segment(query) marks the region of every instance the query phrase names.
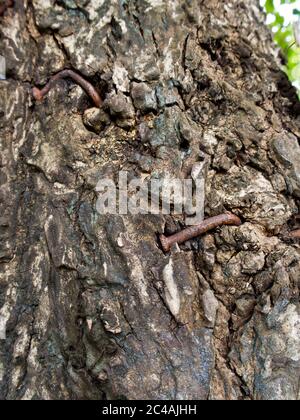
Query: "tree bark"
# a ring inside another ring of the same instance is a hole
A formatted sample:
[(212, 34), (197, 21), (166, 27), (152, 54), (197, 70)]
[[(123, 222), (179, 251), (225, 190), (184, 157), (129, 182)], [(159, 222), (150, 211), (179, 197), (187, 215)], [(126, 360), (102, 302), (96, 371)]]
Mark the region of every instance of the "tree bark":
[[(7, 81), (0, 81), (0, 233), (0, 323), (5, 334), (0, 342), (0, 399), (257, 399), (299, 399), (300, 358), (299, 251), (298, 240), (286, 240), (285, 233), (298, 225), (292, 216), (297, 214), (300, 194), (300, 117), (296, 94), (283, 72), (257, 0), (135, 0), (16, 1), (13, 8), (8, 8), (1, 17), (0, 50), (7, 63)], [(184, 216), (142, 215), (100, 215), (96, 209), (96, 183), (105, 176), (117, 180), (119, 170), (127, 170), (130, 176), (190, 178), (193, 167), (205, 184), (205, 217), (231, 211), (243, 219), (241, 227), (224, 226), (164, 254), (157, 239), (159, 233), (170, 234), (182, 229)], [(42, 86), (57, 72), (67, 68), (72, 69), (94, 84), (105, 102), (99, 111), (83, 90), (69, 79), (59, 81), (40, 103), (32, 98), (32, 86)]]

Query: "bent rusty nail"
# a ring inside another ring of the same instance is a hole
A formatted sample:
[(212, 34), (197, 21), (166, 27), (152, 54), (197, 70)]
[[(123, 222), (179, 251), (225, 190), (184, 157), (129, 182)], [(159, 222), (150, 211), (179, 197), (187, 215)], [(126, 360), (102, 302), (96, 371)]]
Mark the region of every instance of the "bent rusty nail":
[(36, 101), (41, 101), (45, 95), (49, 92), (55, 82), (58, 80), (66, 78), (70, 78), (83, 88), (93, 101), (96, 107), (100, 108), (102, 104), (102, 100), (100, 96), (94, 87), (87, 81), (81, 76), (72, 70), (68, 69), (61, 71), (52, 77), (49, 81), (44, 88), (40, 89), (36, 87), (32, 88), (32, 93)]

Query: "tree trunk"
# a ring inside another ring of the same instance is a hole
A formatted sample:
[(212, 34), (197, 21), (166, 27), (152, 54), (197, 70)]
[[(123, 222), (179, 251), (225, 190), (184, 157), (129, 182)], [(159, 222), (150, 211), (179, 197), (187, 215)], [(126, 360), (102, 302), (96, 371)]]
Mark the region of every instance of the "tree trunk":
[[(300, 118), (296, 94), (283, 73), (257, 0), (123, 0), (39, 0), (18, 1), (1, 16), (1, 53), (6, 59), (7, 81), (0, 81), (0, 182), (1, 188), (0, 241), (0, 399), (299, 399), (300, 368), (299, 246), (296, 240), (287, 240), (286, 232), (297, 227), (298, 202), (300, 195)], [(117, 181), (119, 170), (128, 171), (128, 177), (162, 177), (191, 178), (192, 168), (205, 183), (205, 218), (230, 211), (242, 218), (241, 227), (225, 226), (164, 253), (158, 241), (158, 233), (170, 234), (182, 229), (184, 216), (144, 215), (100, 215), (96, 209), (96, 183), (106, 177)], [(52, 75), (65, 68), (73, 69), (92, 83), (105, 101), (99, 111), (83, 90), (70, 79), (60, 80), (40, 103), (32, 98), (32, 87), (44, 85)]]

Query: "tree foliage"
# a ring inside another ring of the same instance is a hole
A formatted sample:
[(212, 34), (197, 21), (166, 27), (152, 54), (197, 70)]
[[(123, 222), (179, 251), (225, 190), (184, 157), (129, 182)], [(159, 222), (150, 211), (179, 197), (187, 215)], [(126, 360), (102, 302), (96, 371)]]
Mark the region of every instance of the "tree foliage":
[(292, 83), (296, 86), (299, 92), (299, 98), (300, 96), (300, 44), (296, 34), (296, 27), (299, 27), (298, 31), (300, 31), (300, 0), (261, 0), (267, 14), (267, 21), (274, 34), (274, 39), (281, 49), (286, 59), (286, 63), (284, 69)]

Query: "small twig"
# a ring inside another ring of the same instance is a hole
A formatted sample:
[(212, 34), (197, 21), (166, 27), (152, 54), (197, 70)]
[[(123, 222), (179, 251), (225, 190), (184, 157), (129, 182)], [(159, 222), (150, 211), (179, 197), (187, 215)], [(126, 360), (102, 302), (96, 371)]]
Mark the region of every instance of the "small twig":
[(72, 70), (67, 69), (61, 71), (52, 77), (49, 81), (45, 86), (45, 87), (40, 90), (39, 88), (35, 87), (31, 90), (36, 101), (40, 101), (46, 96), (53, 86), (57, 80), (66, 78), (70, 78), (83, 88), (86, 92), (91, 98), (96, 106), (100, 108), (102, 104), (102, 100), (100, 96), (94, 87), (87, 81), (83, 77), (76, 73)]
[(14, 0), (6, 0), (1, 4), (0, 5), (0, 16), (2, 16), (9, 7), (13, 7), (14, 3)]
[(285, 53), (289, 52), (290, 49), (295, 45), (296, 45), (296, 44), (295, 40), (293, 43), (288, 46), (285, 50)]
[(162, 247), (165, 252), (168, 252), (175, 243), (180, 244), (198, 236), (211, 230), (219, 226), (224, 225), (233, 225), (240, 226), (242, 222), (239, 217), (231, 213), (225, 213), (220, 215), (219, 215), (205, 220), (198, 225), (192, 226), (177, 233), (169, 237), (162, 235), (159, 236)]

